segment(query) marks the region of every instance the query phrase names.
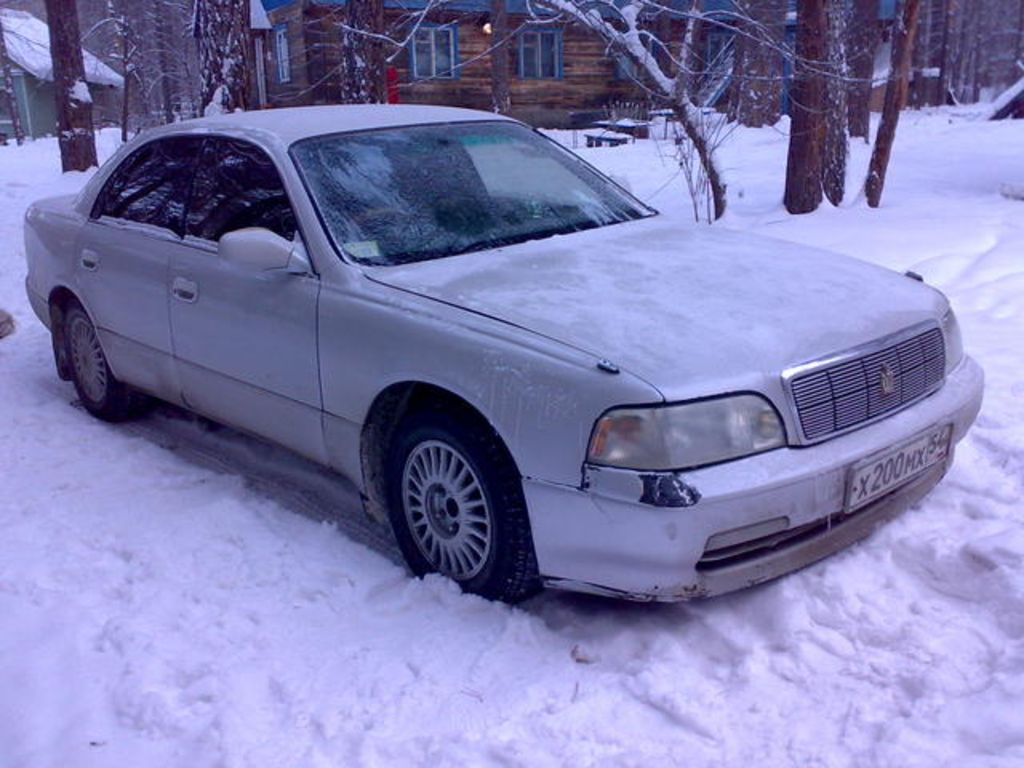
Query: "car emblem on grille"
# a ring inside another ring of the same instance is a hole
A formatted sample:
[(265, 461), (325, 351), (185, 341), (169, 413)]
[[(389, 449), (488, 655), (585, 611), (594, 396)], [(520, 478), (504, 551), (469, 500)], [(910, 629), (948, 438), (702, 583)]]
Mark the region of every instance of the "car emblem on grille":
[(888, 396), (894, 394), (896, 387), (896, 382), (895, 373), (892, 368), (886, 364), (882, 364), (880, 371), (880, 385), (882, 394)]

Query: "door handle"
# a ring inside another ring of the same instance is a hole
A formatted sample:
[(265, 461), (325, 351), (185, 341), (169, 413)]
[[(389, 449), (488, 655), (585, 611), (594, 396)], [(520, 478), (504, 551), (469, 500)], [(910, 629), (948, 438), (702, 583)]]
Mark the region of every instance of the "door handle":
[(172, 287), (172, 293), (174, 297), (187, 303), (194, 303), (198, 297), (198, 285), (194, 282), (181, 277), (177, 277), (173, 280)]
[(81, 266), (88, 271), (94, 271), (98, 268), (100, 261), (100, 255), (91, 250), (87, 249), (82, 252), (80, 259)]

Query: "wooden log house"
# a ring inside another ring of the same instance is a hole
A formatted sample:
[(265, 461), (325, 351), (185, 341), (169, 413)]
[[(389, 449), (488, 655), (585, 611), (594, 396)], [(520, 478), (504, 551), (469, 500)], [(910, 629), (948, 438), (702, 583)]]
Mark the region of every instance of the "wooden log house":
[[(614, 102), (645, 100), (644, 90), (632, 79), (633, 66), (608, 50), (603, 40), (577, 25), (532, 23), (525, 0), (507, 0), (509, 39), (509, 83), (514, 115), (531, 123), (552, 127), (568, 125), (569, 115), (579, 111), (599, 112)], [(490, 0), (453, 0), (421, 20), (407, 47), (391, 60), (399, 102), (450, 105), (491, 110), (491, 62), (489, 52), (496, 42), (490, 22)], [(270, 106), (336, 103), (339, 91), (340, 31), (346, 0), (264, 0), (272, 28), (267, 65), (266, 95)], [(393, 36), (408, 36), (412, 16), (427, 4), (422, 0), (385, 0), (386, 22)]]

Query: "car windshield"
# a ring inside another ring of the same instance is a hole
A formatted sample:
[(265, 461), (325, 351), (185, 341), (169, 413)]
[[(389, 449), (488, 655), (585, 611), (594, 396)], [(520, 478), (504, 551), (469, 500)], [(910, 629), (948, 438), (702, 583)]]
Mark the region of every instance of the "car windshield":
[(652, 211), (607, 181), (566, 150), (518, 123), (481, 122), (407, 127), (318, 137), (297, 142), (291, 149), (325, 225), (336, 244), (353, 260), (371, 265), (390, 265), (426, 260), (604, 226), (651, 215)]

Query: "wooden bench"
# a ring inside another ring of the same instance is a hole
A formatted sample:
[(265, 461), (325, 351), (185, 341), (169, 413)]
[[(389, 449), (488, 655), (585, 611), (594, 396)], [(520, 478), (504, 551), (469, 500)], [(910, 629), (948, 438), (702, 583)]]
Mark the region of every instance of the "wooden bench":
[(621, 135), (595, 134), (585, 134), (587, 148), (604, 146), (615, 147), (628, 143), (631, 139), (627, 136)]

